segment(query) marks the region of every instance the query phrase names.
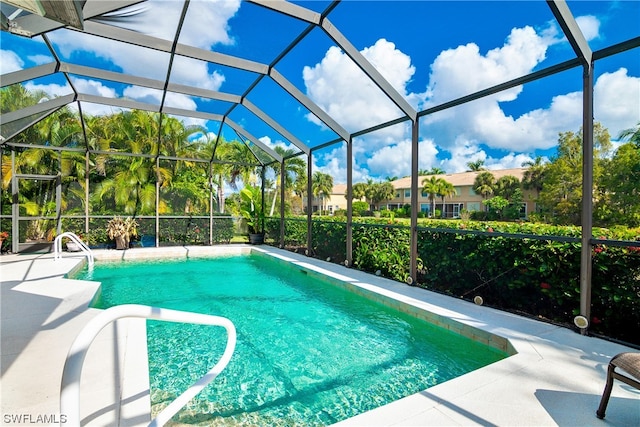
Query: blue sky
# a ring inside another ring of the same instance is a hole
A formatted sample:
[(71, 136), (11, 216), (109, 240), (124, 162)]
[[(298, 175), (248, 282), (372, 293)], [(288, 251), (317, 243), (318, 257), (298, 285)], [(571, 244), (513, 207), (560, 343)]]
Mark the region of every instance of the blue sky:
[[(573, 51), (559, 29), (545, 1), (346, 1), (341, 2), (329, 15), (329, 20), (377, 69), (418, 111), (573, 58)], [(439, 167), (450, 173), (464, 171), (468, 162), (482, 159), (490, 169), (517, 167), (536, 156), (553, 157), (559, 133), (581, 129), (582, 72), (579, 68), (424, 118), (420, 125), (420, 169)], [(274, 67), (351, 133), (400, 117), (400, 112), (326, 35), (317, 28)], [(179, 42), (267, 64), (307, 26), (254, 4), (226, 0), (216, 2), (192, 1)], [(595, 64), (594, 118), (608, 128), (614, 141), (621, 130), (633, 127), (640, 121), (640, 49), (636, 49)], [(102, 66), (117, 71), (161, 80), (167, 75), (168, 55), (62, 29), (49, 35), (62, 60), (83, 65)], [(410, 131), (407, 123), (354, 139), (354, 181), (410, 175)], [(640, 35), (640, 1), (567, 1), (593, 51)], [(290, 130), (297, 138), (313, 147), (338, 138), (268, 78), (261, 81), (247, 98)], [(174, 62), (170, 81), (241, 95), (257, 75), (178, 56)], [(52, 61), (42, 40), (21, 38), (2, 32), (2, 74)], [(174, 34), (182, 2), (174, 0), (152, 1), (128, 28), (169, 40)], [(158, 91), (74, 76), (74, 83), (81, 92), (112, 97), (123, 97), (157, 104), (161, 95)], [(346, 180), (346, 144), (338, 144), (315, 152), (314, 169), (333, 175), (335, 183)], [(229, 116), (266, 144), (291, 146), (283, 138), (239, 106)], [(230, 105), (176, 94), (167, 99), (168, 106), (224, 114)], [(28, 82), (29, 89), (41, 88), (54, 96), (71, 92), (60, 76)], [(296, 4), (320, 13), (330, 3), (326, 1), (300, 1)], [(113, 109), (98, 105), (83, 105), (83, 111), (98, 115)], [(219, 131), (217, 122), (201, 122), (214, 134)]]

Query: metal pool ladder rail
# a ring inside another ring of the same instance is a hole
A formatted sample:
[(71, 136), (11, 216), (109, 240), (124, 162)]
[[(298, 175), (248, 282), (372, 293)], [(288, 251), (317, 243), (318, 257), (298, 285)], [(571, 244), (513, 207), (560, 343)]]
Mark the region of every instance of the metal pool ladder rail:
[(158, 414), (156, 418), (152, 420), (149, 426), (161, 426), (166, 423), (197, 394), (220, 374), (230, 361), (236, 346), (236, 328), (229, 319), (222, 317), (132, 304), (110, 307), (90, 320), (73, 342), (65, 362), (62, 379), (60, 399), (60, 405), (61, 413), (67, 415), (65, 426), (75, 427), (80, 425), (80, 382), (83, 363), (89, 347), (100, 331), (106, 326), (117, 319), (126, 318), (142, 318), (174, 322), (189, 323), (224, 327), (227, 332), (227, 343), (224, 353), (216, 365)]
[(62, 240), (64, 237), (68, 238), (73, 242), (77, 244), (82, 252), (86, 255), (89, 266), (92, 266), (94, 263), (94, 259), (93, 254), (90, 249), (77, 235), (72, 232), (64, 232), (56, 237), (54, 241), (54, 261), (62, 257)]

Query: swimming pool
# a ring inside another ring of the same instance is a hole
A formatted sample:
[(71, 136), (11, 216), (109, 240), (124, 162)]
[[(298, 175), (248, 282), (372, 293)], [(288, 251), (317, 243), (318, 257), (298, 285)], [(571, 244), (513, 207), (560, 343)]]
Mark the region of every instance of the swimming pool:
[[(104, 283), (96, 305), (104, 308), (123, 303), (138, 303), (225, 316), (233, 321), (238, 331), (238, 345), (230, 366), (173, 420), (179, 423), (218, 425), (240, 424), (251, 425), (328, 425), (380, 406), (506, 357), (505, 353), (357, 295), (297, 269), (284, 269), (280, 263), (253, 255), (205, 259), (189, 259), (99, 264), (83, 278)], [(153, 413), (157, 412), (212, 366), (223, 351), (224, 334), (215, 328), (155, 322), (148, 322), (148, 344)]]

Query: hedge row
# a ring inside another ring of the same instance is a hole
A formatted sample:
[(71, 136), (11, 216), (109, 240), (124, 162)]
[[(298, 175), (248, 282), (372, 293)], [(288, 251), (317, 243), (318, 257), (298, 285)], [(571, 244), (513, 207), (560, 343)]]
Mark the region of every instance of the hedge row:
[[(579, 312), (581, 243), (579, 228), (526, 223), (508, 223), (426, 219), (419, 222), (418, 235), (418, 265), (417, 286), (469, 300), (479, 295), (486, 305), (570, 326), (574, 317)], [(618, 242), (618, 245), (596, 244), (592, 252), (592, 314), (590, 331), (640, 345), (640, 248)], [(409, 276), (410, 230), (406, 222), (358, 217), (353, 224), (353, 267), (399, 281), (406, 281)], [(314, 218), (311, 255), (341, 263), (345, 259), (346, 231), (344, 220)], [(290, 249), (306, 246), (306, 221), (289, 218), (285, 223), (285, 244)], [(620, 241), (640, 241), (640, 229), (593, 229), (596, 238)]]

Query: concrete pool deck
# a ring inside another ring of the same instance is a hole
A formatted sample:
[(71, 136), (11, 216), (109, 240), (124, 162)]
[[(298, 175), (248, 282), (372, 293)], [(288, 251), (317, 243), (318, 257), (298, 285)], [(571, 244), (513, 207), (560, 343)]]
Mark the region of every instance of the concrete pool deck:
[[(97, 260), (145, 257), (152, 255), (198, 256), (259, 251), (291, 263), (306, 270), (320, 272), (348, 283), (364, 294), (375, 292), (402, 302), (416, 310), (425, 310), (446, 321), (445, 327), (463, 328), (466, 333), (478, 332), (479, 340), (494, 334), (507, 339), (518, 354), (488, 366), (374, 410), (341, 422), (338, 426), (455, 426), (468, 425), (523, 426), (640, 426), (640, 391), (618, 382), (614, 385), (605, 420), (598, 420), (595, 414), (604, 386), (608, 361), (617, 353), (637, 350), (593, 337), (586, 337), (564, 328), (483, 307), (336, 265), (267, 246), (230, 245), (213, 247), (185, 247), (93, 252)], [(66, 280), (65, 275), (84, 262), (83, 256), (65, 253), (62, 260), (54, 261), (52, 254), (20, 255), (4, 255), (0, 257), (1, 301), (1, 348), (2, 376), (0, 390), (2, 425), (47, 425), (64, 421), (65, 414), (60, 414), (59, 398), (62, 369), (70, 345), (80, 330), (99, 310), (87, 307), (99, 286), (97, 282)], [(105, 329), (94, 342), (83, 368), (81, 413), (82, 425), (102, 426), (121, 425), (146, 425), (150, 420), (144, 320), (123, 320)]]

